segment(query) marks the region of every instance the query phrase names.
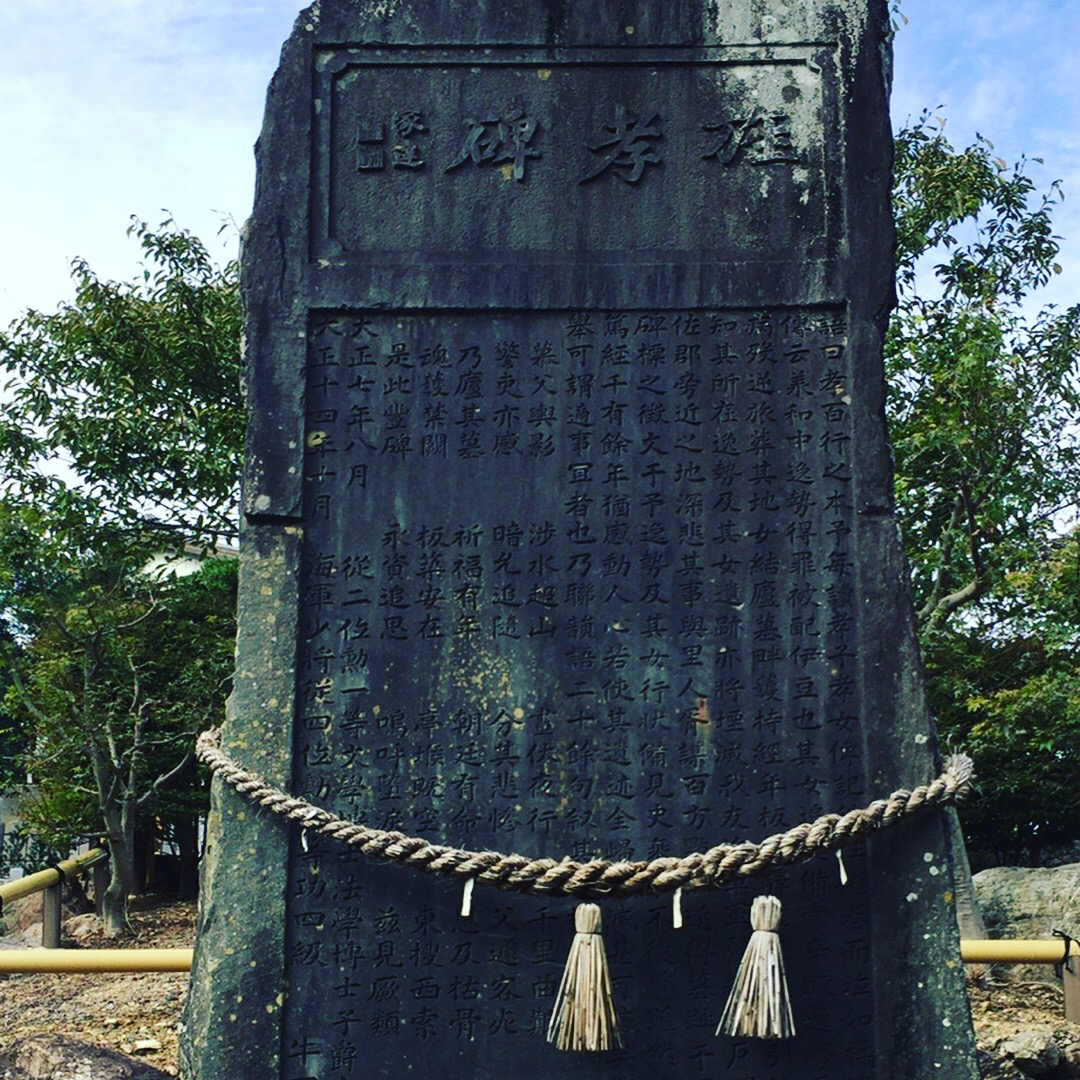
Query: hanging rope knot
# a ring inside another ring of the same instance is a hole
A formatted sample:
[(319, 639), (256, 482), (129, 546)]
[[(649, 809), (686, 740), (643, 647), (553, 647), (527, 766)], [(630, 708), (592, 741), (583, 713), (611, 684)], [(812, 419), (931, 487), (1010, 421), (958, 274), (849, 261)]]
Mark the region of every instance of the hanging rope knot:
[(596, 904), (580, 904), (575, 911), (575, 932), (579, 934), (596, 935), (601, 932), (601, 910)]
[(502, 890), (549, 896), (574, 896), (582, 899), (667, 894), (680, 889), (715, 887), (805, 861), (821, 853), (836, 851), (870, 834), (963, 799), (970, 791), (974, 763), (959, 754), (947, 759), (943, 773), (928, 785), (896, 791), (886, 798), (841, 815), (827, 814), (756, 843), (719, 844), (707, 851), (638, 861), (595, 859), (583, 863), (570, 859), (532, 858), (520, 854), (491, 851), (474, 852), (350, 821), (287, 793), (245, 769), (221, 749), (219, 728), (201, 733), (196, 742), (197, 757), (221, 779), (255, 803), (307, 829), (327, 835), (384, 861), (399, 862), (424, 872), (463, 880), (471, 878)]
[(759, 896), (753, 901), (751, 909), (751, 923), (753, 931), (760, 932), (776, 933), (779, 927), (781, 915), (781, 902), (774, 896)]
[(753, 901), (751, 911), (752, 934), (716, 1032), (739, 1038), (785, 1039), (796, 1035), (778, 932), (781, 914), (781, 901), (773, 896), (758, 896)]
[(596, 1052), (622, 1048), (623, 1044), (613, 997), (608, 962), (601, 932), (601, 912), (597, 904), (583, 903), (575, 909), (575, 934), (559, 988), (548, 1029), (547, 1040), (561, 1050)]

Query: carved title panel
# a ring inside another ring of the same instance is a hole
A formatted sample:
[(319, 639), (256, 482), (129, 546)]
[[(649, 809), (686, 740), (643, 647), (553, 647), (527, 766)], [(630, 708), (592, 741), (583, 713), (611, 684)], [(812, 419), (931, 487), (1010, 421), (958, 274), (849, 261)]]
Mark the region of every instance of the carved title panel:
[(723, 249), (723, 258), (824, 257), (838, 226), (827, 185), (842, 149), (825, 90), (832, 68), (832, 49), (808, 45), (779, 48), (653, 51), (636, 61), (583, 56), (570, 60), (490, 50), (476, 57), (443, 51), (403, 66), (394, 50), (346, 48), (324, 50), (319, 56), (315, 183), (318, 224), (312, 253), (332, 259), (374, 252), (430, 258), (463, 252), (475, 257), (518, 251), (535, 255), (584, 251), (620, 256), (705, 247)]
[[(763, 836), (865, 797), (857, 668), (849, 370), (843, 308), (443, 314), (312, 313), (309, 335), (303, 556), (294, 790), (349, 817), (464, 847), (557, 856), (646, 858)], [(295, 838), (291, 863), (288, 944), (292, 978), (284, 1042), (288, 1078), (364, 1076), (365, 1047), (394, 1040), (397, 1075), (441, 1045), (468, 1070), (550, 1050), (518, 1037), (543, 1032), (569, 939), (568, 902), (477, 893), (474, 918), (460, 921), (456, 889), (398, 868), (373, 866), (317, 839)], [(606, 917), (620, 1005), (635, 1029), (633, 1059), (654, 1061), (656, 1073), (763, 1080), (788, 1074), (786, 1049), (716, 1040), (712, 1033), (748, 931), (745, 894), (694, 898), (687, 929), (672, 937), (669, 905), (658, 901), (608, 907)], [(864, 1076), (871, 1057), (866, 968), (870, 908), (864, 875), (836, 895), (836, 866), (817, 864), (794, 873), (788, 918), (806, 927), (836, 924), (814, 914), (827, 893), (833, 921), (843, 908), (844, 942), (799, 933), (803, 964), (833, 947), (837, 999), (799, 998), (800, 1024), (835, 1026), (836, 999), (847, 1011), (843, 1049), (800, 1039), (800, 1058), (822, 1061), (814, 1077)], [(560, 1055), (558, 1076), (592, 1076), (596, 1062)], [(614, 1056), (604, 1077), (638, 1076)]]

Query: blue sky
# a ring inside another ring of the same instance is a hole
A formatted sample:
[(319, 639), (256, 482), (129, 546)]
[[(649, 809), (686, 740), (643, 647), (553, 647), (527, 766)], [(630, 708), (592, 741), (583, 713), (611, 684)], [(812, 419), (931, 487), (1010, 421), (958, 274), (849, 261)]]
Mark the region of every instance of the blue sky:
[[(0, 325), (28, 306), (48, 310), (70, 294), (68, 267), (73, 256), (83, 255), (101, 276), (131, 278), (137, 266), (137, 250), (124, 234), (132, 213), (156, 223), (168, 209), (178, 222), (198, 234), (223, 258), (231, 254), (235, 233), (220, 241), (215, 234), (225, 218), (240, 222), (250, 210), (254, 172), (251, 148), (259, 130), (265, 88), (300, 4), (290, 0), (3, 0), (0, 17)], [(1056, 216), (1057, 231), (1065, 235), (1061, 274), (1045, 298), (1065, 305), (1080, 295), (1080, 140), (1075, 121), (1075, 59), (1080, 40), (1080, 0), (903, 0), (907, 19), (895, 46), (894, 125), (928, 107), (948, 118), (947, 132), (957, 144), (966, 144), (977, 129), (992, 140), (999, 155), (1011, 161), (1021, 154), (1046, 159), (1035, 173), (1044, 182), (1061, 177), (1069, 197)]]

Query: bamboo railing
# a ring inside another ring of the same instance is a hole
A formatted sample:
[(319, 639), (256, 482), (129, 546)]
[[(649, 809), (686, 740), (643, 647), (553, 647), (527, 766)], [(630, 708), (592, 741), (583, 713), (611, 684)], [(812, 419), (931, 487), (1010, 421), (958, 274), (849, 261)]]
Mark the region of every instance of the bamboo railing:
[(99, 895), (103, 891), (104, 875), (98, 872), (104, 870), (108, 854), (104, 848), (94, 848), (84, 854), (63, 860), (46, 869), (0, 886), (0, 912), (6, 903), (40, 892), (44, 893), (43, 902), (42, 941), (44, 948), (59, 949), (61, 934), (61, 887), (65, 881), (94, 867), (95, 875), (95, 893)]
[[(193, 949), (188, 948), (142, 949), (54, 949), (44, 952), (29, 950), (0, 950), (0, 972), (50, 971), (55, 972), (95, 971), (110, 972), (163, 971), (185, 971), (191, 968)], [(1065, 942), (1059, 939), (1043, 940), (984, 940), (966, 939), (961, 942), (961, 960), (968, 964), (1063, 964), (1065, 960)], [(1069, 941), (1068, 957), (1080, 969), (1080, 942)]]

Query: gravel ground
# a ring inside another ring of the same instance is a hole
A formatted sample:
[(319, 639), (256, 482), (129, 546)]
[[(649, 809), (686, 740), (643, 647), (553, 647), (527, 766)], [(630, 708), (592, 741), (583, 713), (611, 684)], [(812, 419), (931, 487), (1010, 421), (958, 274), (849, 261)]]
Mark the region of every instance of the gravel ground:
[[(175, 1075), (177, 1068), (178, 1022), (187, 987), (186, 973), (141, 974), (43, 974), (0, 976), (0, 1050), (21, 1037), (38, 1033), (67, 1034), (107, 1048), (139, 1056), (160, 1069)], [(133, 905), (133, 932), (121, 939), (108, 939), (93, 927), (94, 916), (79, 916), (64, 925), (76, 938), (63, 944), (85, 948), (114, 947), (190, 947), (194, 936), (195, 910), (194, 904), (161, 904), (141, 899)], [(40, 941), (39, 931), (31, 924), (23, 929), (26, 936)], [(25, 948), (25, 937), (21, 935), (2, 944)]]

